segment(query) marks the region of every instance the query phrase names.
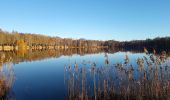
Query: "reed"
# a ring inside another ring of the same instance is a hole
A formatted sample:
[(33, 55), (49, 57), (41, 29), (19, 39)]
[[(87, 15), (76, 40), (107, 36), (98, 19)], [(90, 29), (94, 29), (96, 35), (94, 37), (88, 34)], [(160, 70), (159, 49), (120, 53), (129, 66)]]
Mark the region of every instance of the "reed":
[(11, 59), (7, 60), (10, 61), (5, 63), (6, 64), (2, 63), (5, 61), (2, 61), (6, 58), (5, 57), (2, 53), (1, 57), (0, 66), (0, 100), (2, 100), (6, 98), (7, 95), (10, 100), (10, 96), (6, 94), (10, 91), (10, 90), (14, 82), (15, 77), (12, 64), (11, 61)]
[[(103, 67), (98, 66), (95, 62), (87, 63), (87, 61), (83, 61), (83, 65), (90, 66), (92, 67), (85, 67), (80, 66), (76, 63), (74, 68), (75, 70), (70, 71), (68, 70), (64, 72), (67, 73), (73, 73), (71, 74), (66, 74), (66, 76), (65, 77), (72, 77), (71, 81), (70, 78), (65, 78), (69, 80), (67, 80), (66, 84), (70, 87), (74, 87), (71, 89), (72, 93), (67, 94), (68, 99), (71, 100), (112, 100), (110, 99), (119, 100), (145, 100), (145, 99), (149, 100), (153, 99), (154, 100), (169, 100), (170, 98), (170, 72), (169, 65), (170, 59), (166, 56), (166, 52), (164, 50), (159, 56), (153, 48), (153, 53), (149, 53), (147, 49), (145, 48), (144, 47), (144, 52), (146, 53), (144, 57), (140, 57), (135, 60), (136, 64), (132, 65), (131, 61), (127, 53), (125, 56), (124, 63), (119, 63), (111, 64), (108, 58), (108, 54), (105, 54), (105, 61), (106, 66), (101, 66)], [(70, 69), (70, 67), (66, 65), (65, 69)], [(74, 76), (72, 74), (74, 73), (78, 73)], [(73, 90), (77, 92), (73, 94)], [(70, 85), (71, 82), (75, 82), (71, 84)], [(92, 73), (91, 75), (89, 74)]]

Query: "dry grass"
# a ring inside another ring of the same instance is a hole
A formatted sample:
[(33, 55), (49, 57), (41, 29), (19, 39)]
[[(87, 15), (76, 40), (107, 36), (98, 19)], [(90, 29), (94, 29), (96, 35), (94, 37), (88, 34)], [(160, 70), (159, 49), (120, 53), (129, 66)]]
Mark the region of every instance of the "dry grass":
[[(97, 67), (96, 63), (91, 63), (90, 62), (91, 68), (79, 66), (75, 63), (75, 67), (72, 69), (70, 65), (69, 67), (65, 66), (65, 79), (67, 94), (67, 99), (72, 100), (109, 100), (113, 99), (118, 100), (151, 100), (170, 100), (170, 71), (169, 67), (170, 62), (166, 52), (164, 51), (160, 54), (156, 54), (156, 52), (154, 49), (152, 54), (149, 54), (146, 48), (144, 50), (145, 54), (146, 52), (145, 56), (136, 59), (136, 64), (132, 65), (131, 62), (133, 62), (129, 58), (127, 54), (125, 56), (124, 63), (122, 63), (110, 64), (110, 61), (108, 60), (108, 56), (109, 55), (105, 54), (105, 61), (104, 61), (106, 65), (105, 67)], [(90, 63), (88, 63), (87, 63), (83, 65), (86, 65)], [(85, 63), (85, 61), (82, 62)]]
[(3, 100), (8, 92), (12, 86), (14, 82), (14, 76), (15, 78), (14, 72), (12, 67), (12, 63), (10, 62), (4, 64), (3, 65), (1, 61), (0, 68), (0, 99), (2, 99)]

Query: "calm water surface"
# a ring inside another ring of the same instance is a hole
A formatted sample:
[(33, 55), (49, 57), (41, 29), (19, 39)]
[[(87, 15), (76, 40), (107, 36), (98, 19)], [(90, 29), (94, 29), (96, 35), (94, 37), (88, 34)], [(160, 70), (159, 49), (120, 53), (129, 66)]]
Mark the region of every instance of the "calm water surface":
[[(70, 99), (74, 100), (75, 98), (90, 99), (102, 99), (106, 95), (114, 98), (114, 97), (118, 98), (120, 97), (115, 95), (119, 95), (124, 96), (125, 99), (132, 98), (130, 93), (128, 93), (128, 89), (131, 89), (129, 84), (132, 80), (132, 84), (136, 84), (141, 85), (146, 81), (153, 78), (148, 75), (150, 68), (146, 66), (142, 69), (141, 73), (139, 71), (139, 67), (137, 64), (137, 59), (146, 56), (146, 59), (150, 57), (143, 53), (119, 52), (113, 53), (108, 53), (100, 52), (100, 53), (80, 55), (79, 54), (75, 54), (67, 56), (68, 55), (62, 55), (59, 57), (55, 57), (55, 56), (40, 60), (34, 60), (30, 61), (22, 60), (21, 56), (18, 63), (11, 62), (6, 63), (4, 62), (1, 68), (1, 73), (6, 73), (7, 77), (11, 80), (11, 86), (8, 90), (4, 98), (8, 99), (27, 100), (65, 100)], [(159, 84), (163, 84), (162, 81), (166, 84), (169, 84), (170, 76), (169, 70), (170, 64), (169, 57), (165, 62), (161, 63), (162, 69), (158, 67), (158, 80), (162, 80)], [(158, 90), (153, 90), (152, 96), (156, 98), (156, 91), (160, 92)], [(163, 79), (161, 77), (161, 71), (167, 72), (167, 77), (164, 73)], [(128, 55), (128, 64), (124, 64), (126, 59)], [(166, 95), (160, 98), (168, 99), (167, 93)], [(146, 80), (143, 78), (145, 73), (146, 71), (147, 78)], [(170, 90), (170, 86), (166, 85), (167, 91)], [(143, 100), (144, 96), (145, 98), (144, 93), (140, 95)], [(160, 90), (165, 85), (159, 85)], [(153, 80), (149, 81), (151, 86)], [(130, 76), (130, 71), (132, 74), (132, 79)], [(145, 66), (148, 62), (144, 61)], [(114, 96), (109, 95), (113, 92)], [(132, 90), (138, 89), (138, 86)], [(159, 98), (160, 93), (157, 93)], [(142, 77), (140, 80), (140, 74)], [(165, 69), (167, 65), (167, 69)], [(145, 90), (145, 88), (142, 89)]]

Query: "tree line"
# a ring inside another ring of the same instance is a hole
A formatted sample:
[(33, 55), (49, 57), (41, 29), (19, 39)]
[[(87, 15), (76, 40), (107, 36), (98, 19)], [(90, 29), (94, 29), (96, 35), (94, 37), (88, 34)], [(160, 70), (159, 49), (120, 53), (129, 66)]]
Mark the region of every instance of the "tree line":
[(66, 47), (64, 46), (71, 47), (97, 47), (104, 46), (104, 41), (94, 40), (76, 39), (78, 40), (68, 38), (64, 38), (56, 37), (47, 36), (39, 34), (22, 33), (16, 32), (15, 31), (11, 32), (7, 32), (0, 30), (0, 45), (9, 45), (14, 46), (21, 43), (24, 44), (25, 42), (27, 46), (61, 46)]
[(47, 36), (39, 34), (21, 33), (15, 31), (9, 32), (3, 31), (1, 28), (0, 31), (0, 46), (9, 45), (14, 46), (22, 44), (23, 46), (21, 47), (31, 46), (29, 47), (40, 46), (56, 46), (66, 48), (64, 47), (70, 48), (74, 48), (79, 47), (83, 48), (90, 47), (106, 47), (111, 49), (120, 48), (127, 50), (133, 49), (137, 49), (141, 50), (145, 47), (149, 49), (153, 49), (153, 48), (157, 49), (166, 50), (170, 50), (170, 37), (159, 37), (152, 39), (141, 40), (125, 41), (122, 42), (113, 40), (102, 41), (96, 40), (77, 39), (65, 38), (55, 37)]
[(134, 49), (143, 50), (143, 48), (146, 48), (150, 51), (154, 50), (153, 49), (159, 52), (163, 51), (162, 50), (166, 51), (170, 51), (170, 37), (158, 37), (153, 39), (139, 40), (127, 41), (119, 43), (118, 47), (123, 48), (126, 50), (130, 50)]

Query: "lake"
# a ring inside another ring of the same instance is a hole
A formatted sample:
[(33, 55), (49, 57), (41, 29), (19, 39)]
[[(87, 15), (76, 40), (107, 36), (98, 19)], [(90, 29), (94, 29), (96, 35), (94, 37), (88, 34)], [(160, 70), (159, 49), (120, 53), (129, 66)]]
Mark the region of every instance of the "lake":
[(1, 58), (0, 69), (0, 98), (4, 99), (29, 100), (73, 100), (77, 99), (86, 100), (104, 100), (115, 99), (128, 100), (159, 99), (170, 100), (170, 58), (167, 52), (163, 52), (158, 54), (139, 52), (126, 51), (90, 50), (67, 50), (57, 51), (43, 50), (45, 51), (12, 52), (0, 52)]

